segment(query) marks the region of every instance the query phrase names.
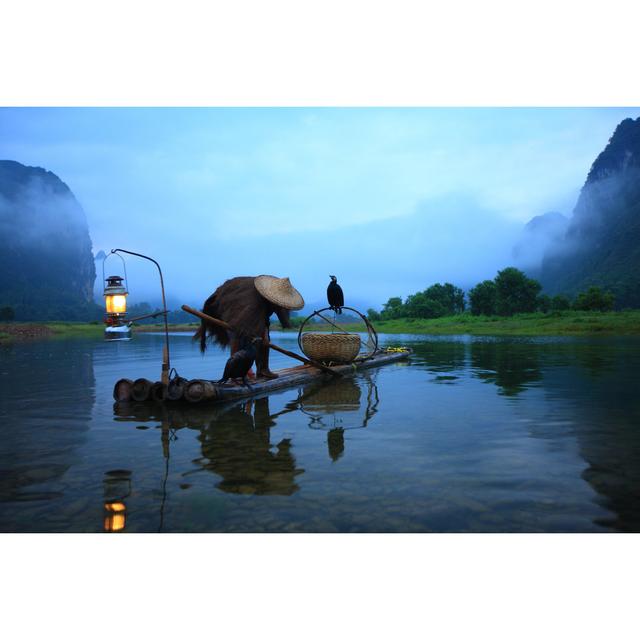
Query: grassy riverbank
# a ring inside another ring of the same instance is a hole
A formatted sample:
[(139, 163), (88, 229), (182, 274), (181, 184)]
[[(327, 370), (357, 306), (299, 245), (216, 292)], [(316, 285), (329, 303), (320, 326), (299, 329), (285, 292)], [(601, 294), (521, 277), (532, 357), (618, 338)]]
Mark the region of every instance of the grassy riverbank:
[[(521, 314), (510, 317), (492, 317), (463, 314), (432, 319), (414, 319), (408, 318), (374, 322), (377, 333), (398, 334), (467, 335), (525, 336), (564, 335), (640, 335), (640, 310), (633, 311), (605, 312), (565, 311), (560, 312)], [(4, 344), (19, 340), (64, 337), (103, 337), (104, 324), (73, 323), (69, 322), (51, 322), (47, 323), (0, 323), (0, 343)], [(164, 331), (164, 324), (136, 325), (133, 331), (139, 333)], [(169, 325), (170, 331), (192, 333), (198, 328), (199, 323)], [(365, 331), (364, 324), (344, 324), (345, 331)], [(310, 330), (331, 330), (329, 325), (306, 327)], [(279, 330), (280, 326), (274, 322), (271, 329)], [(297, 332), (297, 327), (286, 331)]]
[[(170, 332), (188, 332), (195, 333), (201, 323), (197, 322), (198, 323), (189, 323), (169, 324), (168, 327)], [(133, 329), (134, 333), (164, 332), (164, 324), (160, 323), (161, 324), (148, 324), (134, 325)]]
[[(431, 319), (420, 319), (406, 318), (373, 322), (377, 333), (405, 334), (458, 335), (462, 334), (475, 335), (535, 336), (548, 335), (640, 335), (640, 310), (633, 311), (604, 312), (566, 311), (559, 312), (519, 314), (511, 317), (489, 316), (474, 316), (468, 313)], [(363, 324), (343, 325), (346, 330), (355, 331), (365, 331)], [(310, 330), (331, 330), (328, 325)]]
[(431, 319), (402, 319), (374, 322), (376, 330), (381, 333), (394, 333), (450, 335), (457, 334), (488, 335), (640, 335), (640, 310), (633, 311), (604, 312), (564, 311), (560, 312), (520, 314), (510, 317), (488, 316), (474, 316), (467, 314)]
[(99, 337), (103, 335), (105, 325), (88, 323), (68, 322), (28, 323), (18, 322), (0, 323), (0, 344), (5, 344), (17, 341), (36, 339), (63, 337)]

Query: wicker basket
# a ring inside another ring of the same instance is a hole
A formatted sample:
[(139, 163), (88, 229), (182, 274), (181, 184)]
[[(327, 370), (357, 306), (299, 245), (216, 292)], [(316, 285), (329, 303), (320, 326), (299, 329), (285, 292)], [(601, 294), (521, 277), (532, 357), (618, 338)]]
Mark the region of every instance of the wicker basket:
[(325, 363), (331, 362), (336, 363), (349, 363), (353, 361), (359, 353), (361, 344), (360, 336), (356, 334), (326, 333), (303, 333), (301, 340), (302, 349), (306, 356), (311, 359)]

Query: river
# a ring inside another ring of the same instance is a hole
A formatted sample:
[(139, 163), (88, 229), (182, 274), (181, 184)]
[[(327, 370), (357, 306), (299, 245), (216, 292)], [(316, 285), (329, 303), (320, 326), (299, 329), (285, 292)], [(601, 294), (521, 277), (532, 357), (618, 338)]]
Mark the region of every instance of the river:
[[(44, 340), (0, 346), (0, 421), (3, 443), (0, 452), (0, 532), (585, 532), (640, 531), (640, 340), (635, 338), (512, 338), (381, 335), (381, 344), (411, 346), (412, 358), (319, 387), (286, 390), (252, 401), (211, 407), (183, 406), (113, 405), (112, 388), (119, 377), (159, 379), (163, 335), (139, 334), (127, 343), (78, 338)], [(185, 377), (219, 378), (227, 355), (212, 348), (203, 357), (187, 334), (171, 335), (172, 365)], [(289, 349), (297, 349), (295, 334), (272, 334), (274, 341)], [(272, 354), (272, 369), (291, 365), (286, 356)]]

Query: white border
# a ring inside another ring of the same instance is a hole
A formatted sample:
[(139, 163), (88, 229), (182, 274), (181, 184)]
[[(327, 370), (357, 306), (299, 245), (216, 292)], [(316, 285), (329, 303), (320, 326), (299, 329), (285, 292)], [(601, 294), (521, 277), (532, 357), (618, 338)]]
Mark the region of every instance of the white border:
[[(457, 1), (452, 3), (351, 1), (192, 2), (39, 2), (23, 0), (0, 9), (0, 105), (362, 105), (639, 106), (636, 3), (617, 0), (572, 2)], [(478, 535), (206, 536), (51, 536), (1, 535), (0, 554), (5, 635), (13, 639), (60, 635), (66, 638), (139, 637), (193, 637), (204, 634), (227, 638), (353, 638), (370, 637), (507, 638), (628, 637), (635, 628), (635, 577), (638, 573), (637, 535), (486, 536)]]

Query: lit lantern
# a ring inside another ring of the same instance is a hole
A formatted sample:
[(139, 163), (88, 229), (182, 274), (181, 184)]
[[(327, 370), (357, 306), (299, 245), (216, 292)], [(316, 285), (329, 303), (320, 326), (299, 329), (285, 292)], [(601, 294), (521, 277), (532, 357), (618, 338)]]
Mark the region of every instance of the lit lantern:
[(105, 323), (109, 325), (120, 325), (124, 319), (126, 314), (126, 297), (128, 293), (126, 288), (123, 284), (123, 278), (119, 276), (109, 276), (106, 280), (107, 285), (104, 290), (106, 313)]

